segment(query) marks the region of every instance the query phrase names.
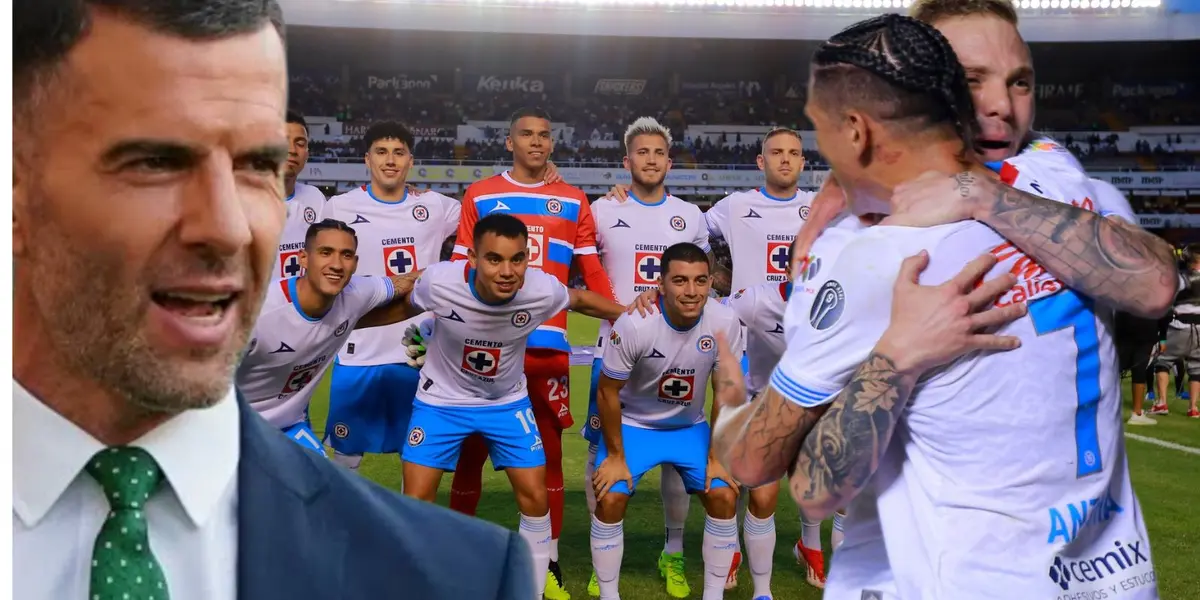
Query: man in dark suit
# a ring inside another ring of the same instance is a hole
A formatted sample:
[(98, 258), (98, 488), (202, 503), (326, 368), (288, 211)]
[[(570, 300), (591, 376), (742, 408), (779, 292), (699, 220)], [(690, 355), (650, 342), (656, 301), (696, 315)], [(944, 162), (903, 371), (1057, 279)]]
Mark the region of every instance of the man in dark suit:
[(284, 120), (287, 80), (280, 8), (270, 0), (19, 0), (14, 8), (14, 184), (13, 193), (14, 337), (14, 594), (21, 598), (147, 600), (313, 598), (528, 599), (536, 597), (528, 548), (514, 533), (394, 494), (318, 458), (264, 423), (232, 390), (233, 372), (262, 301), (285, 216), (281, 177), (288, 151)]

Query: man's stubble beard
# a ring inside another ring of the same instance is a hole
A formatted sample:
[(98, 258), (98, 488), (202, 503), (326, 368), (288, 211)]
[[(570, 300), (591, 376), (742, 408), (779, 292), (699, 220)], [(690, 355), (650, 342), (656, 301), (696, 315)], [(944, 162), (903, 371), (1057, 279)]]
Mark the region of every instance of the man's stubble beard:
[(183, 411), (212, 407), (227, 395), (263, 296), (240, 298), (242, 306), (233, 343), (217, 350), (194, 351), (185, 357), (165, 357), (151, 346), (142, 330), (151, 300), (140, 284), (134, 287), (120, 285), (127, 273), (113, 260), (102, 253), (82, 252), (50, 227), (42, 227), (32, 239), (39, 239), (39, 248), (29, 259), (31, 270), (43, 280), (33, 288), (33, 294), (50, 342), (62, 365), (71, 373), (81, 375), (124, 400), (134, 410), (148, 414), (177, 414)]

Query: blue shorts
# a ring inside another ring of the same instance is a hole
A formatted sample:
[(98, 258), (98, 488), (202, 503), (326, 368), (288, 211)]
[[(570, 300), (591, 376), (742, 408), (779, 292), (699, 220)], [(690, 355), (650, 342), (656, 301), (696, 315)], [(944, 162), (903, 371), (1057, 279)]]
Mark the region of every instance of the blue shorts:
[(306, 420), (285, 428), (281, 430), (284, 434), (301, 446), (317, 453), (324, 457), (326, 456), (322, 445), (313, 431), (309, 422)]
[[(625, 450), (626, 464), (632, 476), (635, 489), (644, 474), (657, 466), (665, 464), (673, 465), (681, 476), (689, 493), (699, 493), (705, 490), (710, 437), (710, 427), (705, 421), (688, 427), (658, 430), (622, 425), (622, 439)], [(611, 492), (632, 495), (634, 490), (630, 490), (625, 481), (619, 481), (610, 488)], [(596, 458), (597, 469), (608, 454), (605, 443), (601, 439)], [(712, 488), (729, 487), (724, 481), (717, 479), (712, 482)]]
[(601, 436), (600, 419), (598, 413), (597, 396), (597, 392), (599, 380), (602, 370), (602, 358), (595, 358), (592, 364), (587, 418), (582, 429), (583, 437), (592, 445), (599, 444)]
[(368, 453), (403, 453), (413, 401), (419, 380), (419, 370), (403, 364), (368, 366), (348, 366), (335, 362), (332, 368), (329, 411), (326, 426), (326, 436), (329, 443), (339, 453), (353, 455)]
[(531, 468), (544, 466), (546, 462), (542, 439), (539, 435), (530, 399), (526, 398), (496, 406), (471, 407), (437, 406), (415, 400), (403, 460), (419, 465), (449, 471), (455, 470), (464, 440), (472, 434), (480, 434), (486, 443), (495, 470), (506, 468)]

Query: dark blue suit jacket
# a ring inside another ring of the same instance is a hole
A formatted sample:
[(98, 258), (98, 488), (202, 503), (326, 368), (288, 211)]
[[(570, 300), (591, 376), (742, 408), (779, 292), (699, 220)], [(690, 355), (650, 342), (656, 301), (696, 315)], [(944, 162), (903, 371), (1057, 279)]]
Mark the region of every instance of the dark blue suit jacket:
[(238, 477), (238, 597), (243, 600), (295, 600), (299, 598), (459, 600), (530, 600), (542, 594), (535, 593), (530, 549), (515, 532), (437, 506), (398, 495), (294, 443), (258, 416), (239, 396), (241, 443)]

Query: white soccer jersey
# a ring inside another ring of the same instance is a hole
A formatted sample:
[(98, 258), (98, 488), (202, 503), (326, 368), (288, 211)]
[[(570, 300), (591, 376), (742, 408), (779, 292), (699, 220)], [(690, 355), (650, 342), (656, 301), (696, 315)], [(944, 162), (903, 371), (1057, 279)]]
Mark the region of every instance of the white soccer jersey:
[(738, 291), (722, 301), (734, 311), (746, 330), (745, 344), (749, 367), (746, 379), (747, 395), (752, 398), (767, 386), (771, 374), (783, 353), (786, 343), (783, 324), (785, 308), (793, 286), (786, 282), (763, 284)]
[[(602, 263), (612, 282), (617, 301), (623, 305), (631, 304), (643, 291), (657, 287), (662, 270), (661, 255), (669, 246), (683, 242), (693, 242), (706, 252), (710, 251), (708, 231), (701, 210), (695, 205), (673, 196), (667, 196), (661, 204), (647, 205), (631, 195), (624, 203), (605, 197), (593, 203), (591, 208), (596, 224), (597, 249)], [(612, 326), (606, 320), (601, 322), (594, 356), (602, 357), (603, 343)]]
[(317, 222), (326, 205), (326, 197), (317, 187), (297, 182), (292, 196), (285, 200), (287, 216), (280, 240), (277, 257), (273, 271), (275, 279), (284, 279), (303, 275), (304, 270), (300, 265), (299, 255), (304, 246), (305, 238), (309, 226)]
[(622, 315), (612, 327), (604, 353), (602, 371), (608, 377), (626, 382), (619, 395), (622, 406), (622, 422), (627, 425), (653, 429), (672, 429), (690, 426), (703, 421), (708, 379), (717, 364), (716, 334), (723, 333), (735, 356), (740, 356), (743, 350), (740, 322), (732, 310), (714, 299), (708, 299), (698, 322), (686, 330), (678, 329), (667, 321), (661, 305), (656, 313), (643, 316), (637, 313)]
[(522, 287), (511, 300), (499, 305), (489, 305), (478, 298), (473, 285), (473, 274), (466, 260), (434, 264), (418, 277), (411, 295), (411, 303), (420, 310), (433, 312), (437, 319), (435, 333), (429, 341), (426, 362), (421, 370), (416, 398), (428, 404), (454, 406), (485, 406), (502, 404), (522, 399), (527, 395), (524, 360), (528, 335), (541, 324), (570, 305), (569, 290), (554, 277), (538, 269), (527, 269)]
[(1099, 179), (1091, 179), (1090, 181), (1094, 192), (1095, 210), (1104, 216), (1116, 216), (1130, 223), (1137, 224), (1138, 221), (1126, 195), (1110, 183)]
[(268, 289), (262, 310), (254, 328), (246, 354), (237, 372), (236, 385), (253, 408), (274, 426), (284, 428), (304, 420), (311, 396), (324, 372), (359, 320), (371, 310), (392, 301), (394, 289), (388, 277), (353, 276), (324, 317), (314, 319), (302, 313), (296, 291), (296, 278), (282, 280)]
[[(928, 249), (931, 260), (920, 281), (928, 286), (945, 282), (977, 255), (990, 251), (1000, 259), (989, 278), (1010, 271), (1019, 283), (995, 304), (1028, 303), (1030, 314), (998, 331), (1022, 339), (1022, 348), (1009, 352), (972, 354), (926, 376), (916, 390), (896, 431), (895, 442), (904, 455), (899, 479), (875, 498), (889, 561), (901, 598), (1029, 598), (1096, 597), (1142, 599), (1157, 598), (1147, 535), (1129, 477), (1122, 436), (1120, 392), (1115, 351), (1111, 335), (1112, 311), (1079, 296), (983, 224), (967, 222), (931, 228), (875, 227), (856, 233), (832, 230), (821, 236), (812, 251), (826, 266), (789, 301), (787, 323), (788, 348), (771, 380), (771, 386), (803, 406), (824, 403), (847, 382), (888, 326), (893, 285), (902, 259)], [(1001, 173), (1006, 182), (1064, 201), (1076, 200), (1091, 192), (1085, 175), (1044, 166), (1028, 152), (1007, 162)], [(838, 577), (840, 563), (859, 560), (854, 553), (838, 552), (829, 576)]]
[[(426, 268), (439, 261), (443, 241), (455, 233), (460, 215), (459, 201), (434, 192), (425, 192), (416, 196), (407, 196), (399, 203), (382, 202), (372, 195), (368, 186), (363, 186), (330, 199), (323, 217), (344, 221), (355, 230), (358, 240), (358, 274), (381, 276), (400, 275)], [(418, 317), (388, 326), (371, 328), (353, 332), (338, 357), (339, 363), (351, 366), (368, 366), (403, 363), (406, 359), (404, 348), (399, 342), (407, 326), (422, 319)]]
[(787, 282), (790, 263), (789, 250), (794, 237), (808, 216), (815, 192), (800, 190), (790, 199), (776, 198), (767, 195), (764, 188), (732, 193), (716, 203), (705, 213), (706, 223), (711, 236), (724, 239), (729, 246), (732, 260), (732, 289), (744, 289), (766, 282)]

